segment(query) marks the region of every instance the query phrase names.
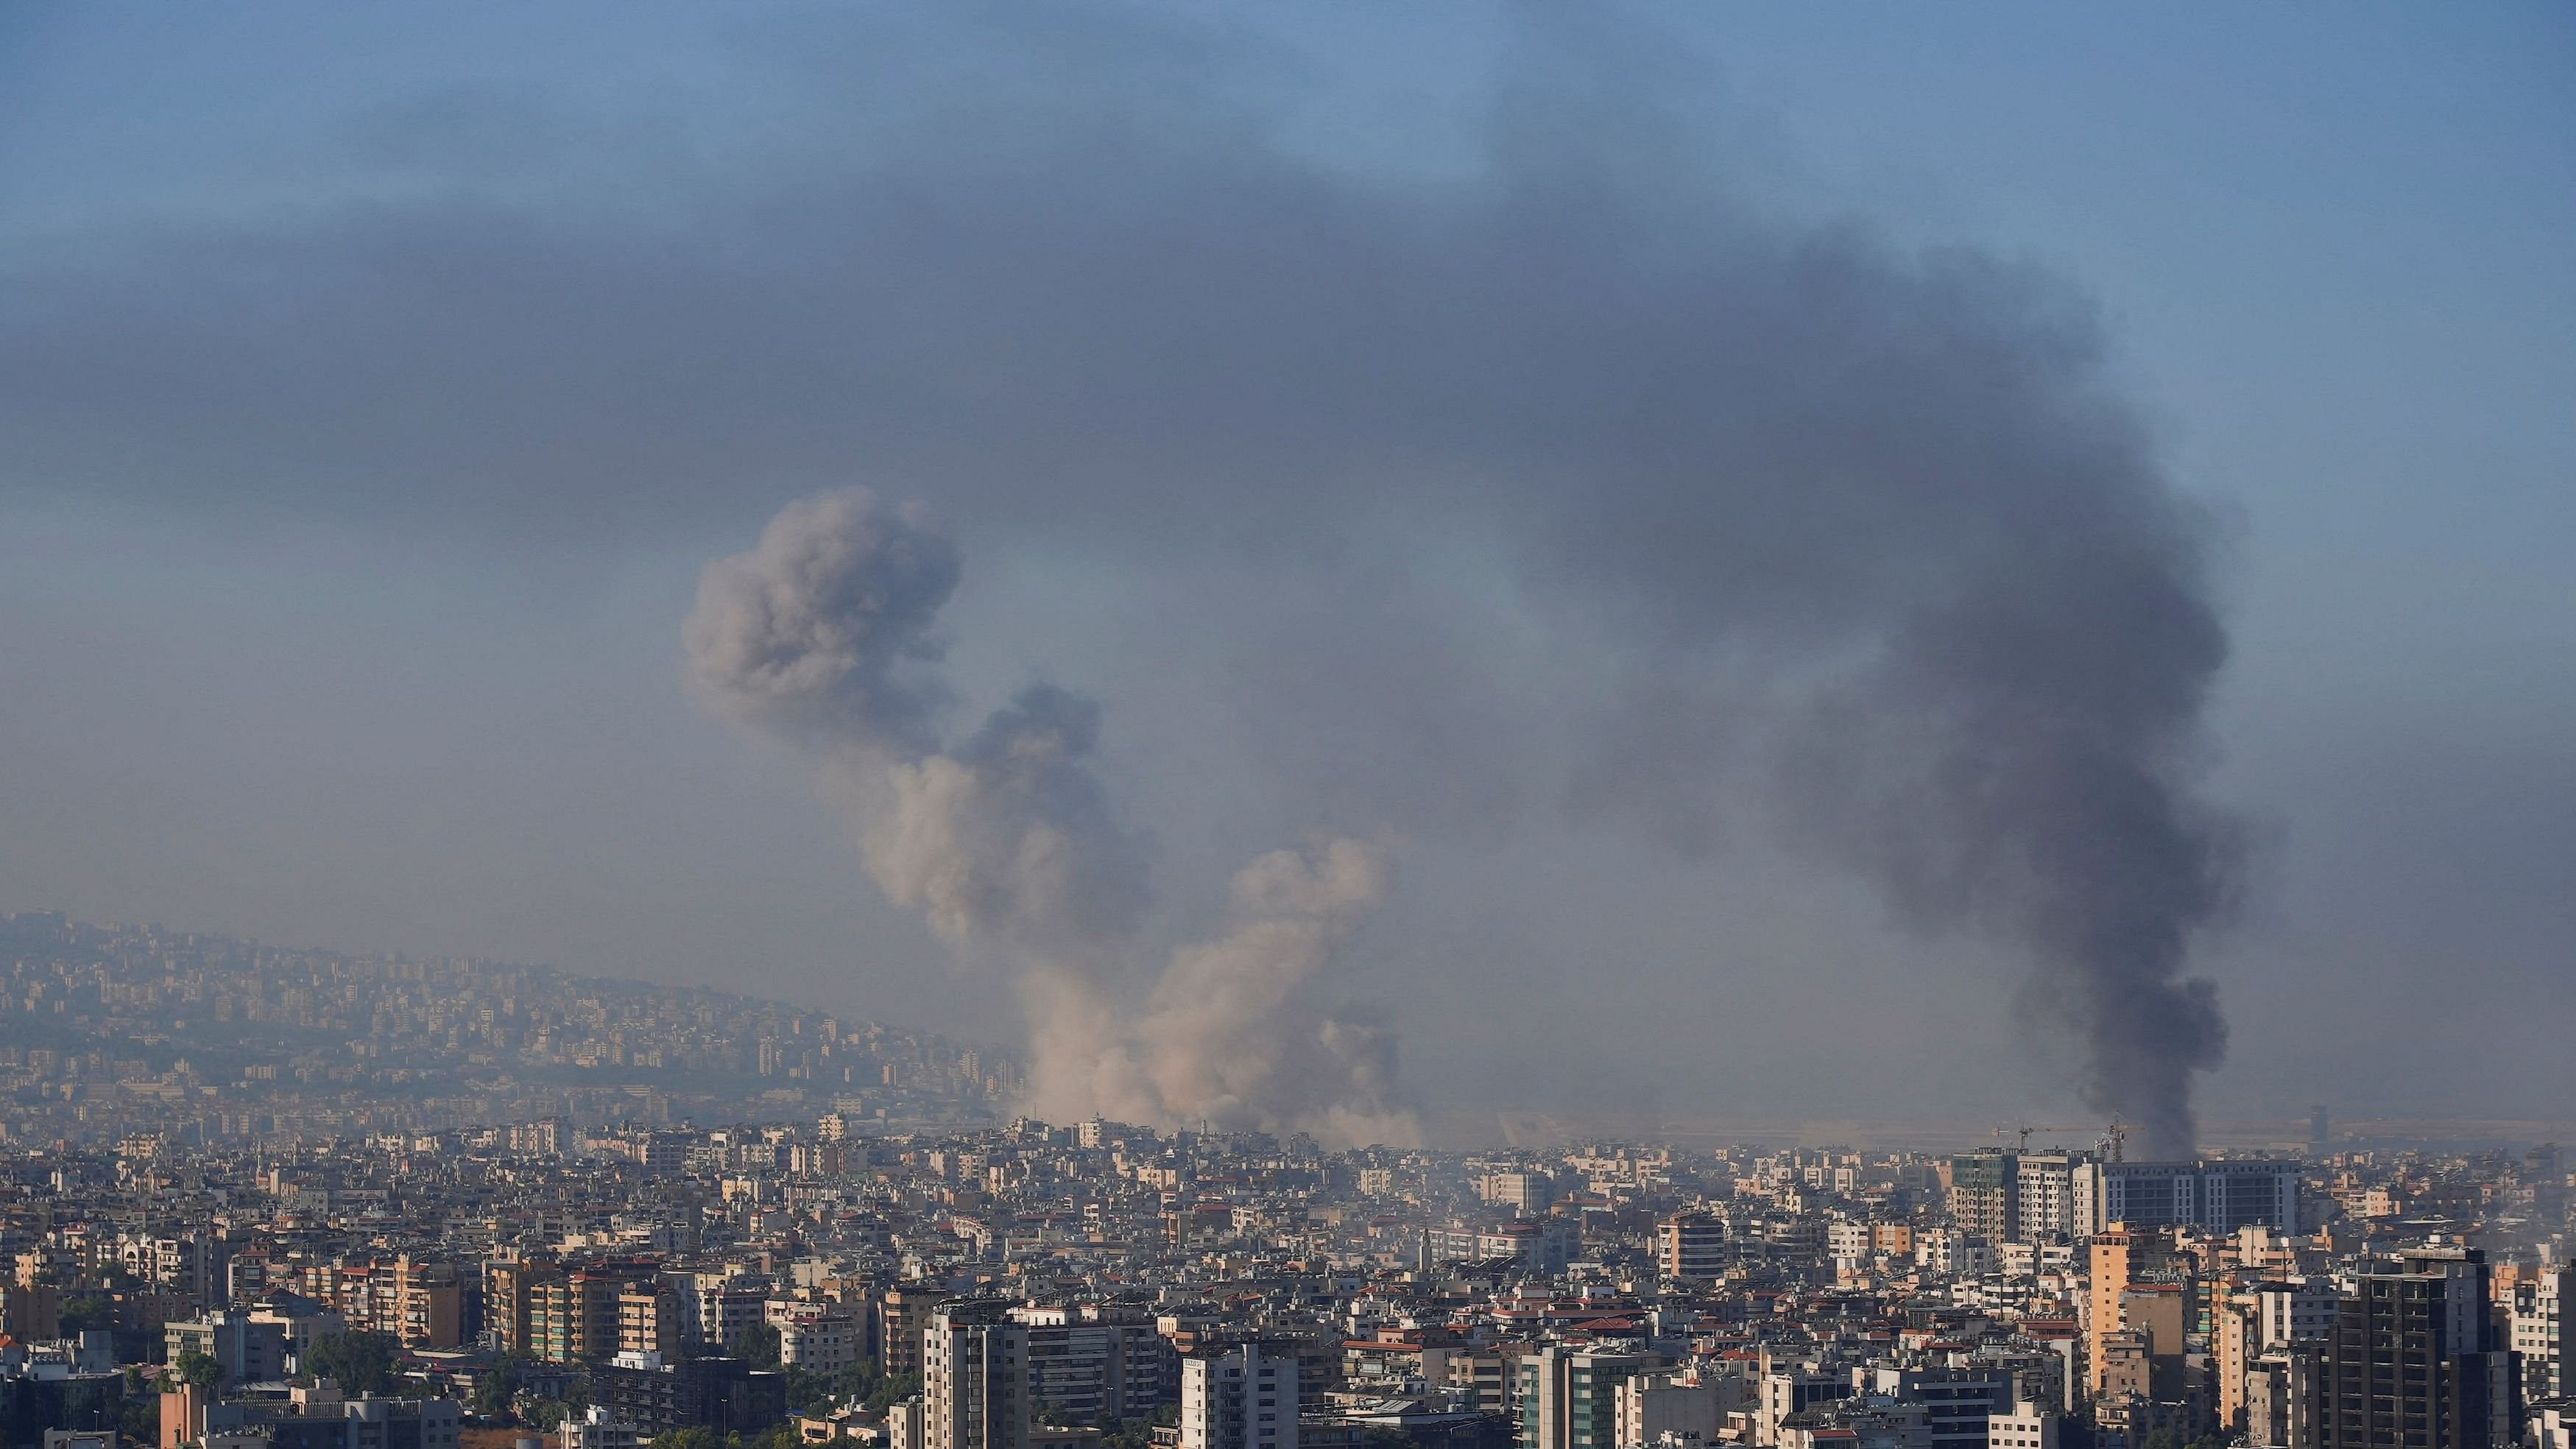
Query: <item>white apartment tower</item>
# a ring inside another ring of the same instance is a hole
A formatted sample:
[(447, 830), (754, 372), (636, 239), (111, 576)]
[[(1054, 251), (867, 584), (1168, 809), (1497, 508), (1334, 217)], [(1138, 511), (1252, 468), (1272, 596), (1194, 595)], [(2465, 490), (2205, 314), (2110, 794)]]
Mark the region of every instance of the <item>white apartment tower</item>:
[(1246, 1343), (1223, 1350), (1193, 1354), (1182, 1361), (1180, 1449), (1297, 1449), (1298, 1365), (1294, 1356), (1265, 1357), (1257, 1343)]
[(1029, 1449), (1030, 1406), (1027, 1388), (1027, 1328), (1009, 1319), (1006, 1304), (995, 1302), (945, 1303), (933, 1312), (924, 1341), (923, 1449)]
[(2561, 1264), (2545, 1268), (2536, 1279), (2515, 1285), (2509, 1311), (2510, 1347), (2522, 1355), (2527, 1397), (2535, 1400), (2568, 1397), (2576, 1385), (2565, 1365), (2564, 1318), (2568, 1298), (2576, 1295), (2576, 1268)]

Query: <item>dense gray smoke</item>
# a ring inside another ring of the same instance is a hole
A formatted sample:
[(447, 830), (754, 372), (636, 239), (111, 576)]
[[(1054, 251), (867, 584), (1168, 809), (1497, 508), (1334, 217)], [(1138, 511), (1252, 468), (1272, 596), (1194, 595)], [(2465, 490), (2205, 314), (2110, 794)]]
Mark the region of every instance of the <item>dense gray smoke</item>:
[(1386, 888), (1383, 852), (1354, 840), (1326, 839), (1309, 855), (1281, 851), (1252, 863), (1235, 881), (1235, 926), (1222, 940), (1181, 948), (1143, 1015), (1118, 989), (1147, 905), (1143, 851), (1114, 813), (1092, 765), (1101, 714), (1096, 704), (1049, 685), (1029, 686), (951, 749), (939, 744), (936, 616), (959, 580), (957, 553), (920, 504), (888, 505), (866, 490), (845, 490), (791, 504), (768, 525), (754, 550), (710, 563), (683, 634), (700, 696), (733, 722), (814, 754), (830, 795), (852, 819), (869, 873), (894, 903), (922, 911), (935, 932), (966, 956), (995, 958), (1018, 975), (1033, 1039), (1028, 1106), (1059, 1121), (1091, 1115), (1307, 1132), (1334, 1143), (1418, 1143), (1420, 1130), (1394, 1099), (1392, 1040), (1321, 1006), (1323, 975)]
[(755, 550), (710, 564), (683, 632), (696, 686), (713, 708), (737, 723), (816, 751), (835, 795), (850, 809), (870, 873), (897, 904), (920, 909), (943, 939), (964, 948), (1038, 949), (1063, 962), (1095, 964), (1136, 927), (1145, 899), (1142, 853), (1114, 820), (1090, 767), (1099, 719), (1095, 704), (1043, 685), (1025, 691), (954, 750), (940, 749), (935, 720), (945, 694), (932, 627), (960, 575), (956, 551), (918, 504), (890, 505), (856, 489), (792, 503), (769, 524)]
[[(2198, 802), (2204, 704), (2226, 648), (2205, 575), (2203, 530), (2108, 376), (2090, 310), (2050, 277), (1966, 251), (1900, 252), (1854, 222), (1781, 219), (1748, 203), (1691, 127), (1656, 111), (1658, 60), (1559, 61), (1584, 35), (1548, 35), (1501, 84), (1475, 154), (1402, 175), (1300, 144), (1279, 78), (1188, 27), (1068, 7), (1041, 38), (932, 21), (814, 37), (815, 106), (858, 108), (785, 163), (668, 180), (657, 153), (635, 169), (688, 202), (637, 226), (379, 203), (283, 236), (232, 237), (102, 271), (92, 255), (18, 272), (0, 378), (24, 405), (0, 436), (0, 473), (108, 490), (168, 476), (283, 502), (502, 519), (515, 535), (587, 531), (602, 517), (691, 529), (852, 477), (911, 477), (994, 546), (1195, 593), (1168, 636), (1260, 637), (1304, 667), (1245, 672), (1235, 704), (1268, 733), (1242, 764), (1349, 832), (1494, 829), (1537, 807), (1701, 852), (1726, 818), (1858, 871), (1909, 921), (1981, 934), (2028, 964), (2031, 1019), (2081, 1046), (2089, 1101), (2137, 1124), (2146, 1153), (2189, 1149), (2192, 1080), (2224, 1047), (2212, 987), (2189, 977), (2186, 947), (2228, 897), (2227, 829)], [(1327, 1060), (1358, 1081), (1383, 1043), (1346, 1023), (1275, 1061), (1243, 1054), (1244, 1020), (1156, 1001), (1146, 1042), (1123, 1040), (1106, 967), (1143, 909), (1136, 844), (1100, 806), (1089, 707), (1046, 693), (943, 751), (930, 616), (955, 582), (954, 555), (902, 511), (841, 498), (791, 508), (754, 555), (713, 568), (690, 635), (702, 682), (730, 714), (835, 756), (877, 879), (953, 938), (1042, 956), (1083, 1093), (1231, 1095)], [(1293, 976), (1337, 938), (1342, 914), (1303, 910), (1270, 934)], [(1246, 565), (1317, 581), (1295, 627)], [(95, 419), (136, 393), (164, 401), (100, 452)], [(1123, 1056), (1199, 1034), (1236, 1043), (1223, 1061)], [(1239, 976), (1221, 942), (1173, 978)]]

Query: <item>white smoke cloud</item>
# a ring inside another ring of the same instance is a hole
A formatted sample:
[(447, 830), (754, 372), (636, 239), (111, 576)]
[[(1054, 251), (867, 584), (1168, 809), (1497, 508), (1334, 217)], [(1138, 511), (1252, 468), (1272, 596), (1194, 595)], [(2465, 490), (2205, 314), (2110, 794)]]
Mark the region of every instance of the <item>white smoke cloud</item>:
[(1418, 1145), (1420, 1124), (1393, 1099), (1394, 1042), (1382, 1031), (1334, 1016), (1318, 1000), (1325, 976), (1361, 923), (1384, 902), (1390, 883), (1385, 850), (1344, 836), (1323, 841), (1304, 851), (1273, 851), (1245, 867), (1232, 882), (1233, 924), (1224, 936), (1178, 949), (1139, 1029), (1155, 1090), (1169, 1110), (1222, 1127), (1309, 1131), (1321, 1139)]
[(1141, 847), (1119, 826), (1088, 763), (1097, 746), (1098, 705), (1048, 685), (1026, 689), (957, 749), (890, 767), (891, 805), (866, 823), (861, 842), (870, 872), (896, 904), (923, 910), (935, 931), (956, 946), (993, 941), (1046, 955), (1089, 955), (1133, 932), (1147, 905)]
[(755, 550), (710, 564), (683, 632), (694, 681), (711, 707), (740, 725), (775, 734), (862, 748), (896, 758), (916, 757), (933, 747), (929, 720), (945, 697), (936, 680), (920, 671), (942, 657), (931, 626), (958, 581), (958, 555), (919, 503), (890, 506), (859, 488), (789, 503), (767, 526)]
[(916, 910), (961, 955), (1004, 958), (1016, 972), (1032, 1031), (1028, 1108), (1058, 1121), (1091, 1115), (1307, 1131), (1332, 1142), (1418, 1142), (1419, 1128), (1395, 1099), (1393, 1037), (1325, 1010), (1318, 995), (1328, 968), (1388, 887), (1383, 850), (1348, 838), (1261, 857), (1236, 877), (1231, 934), (1178, 951), (1141, 1017), (1123, 1009), (1115, 987), (1122, 961), (1134, 958), (1148, 901), (1143, 847), (1119, 822), (1092, 767), (1101, 716), (1097, 704), (1044, 683), (1024, 690), (953, 748), (941, 746), (936, 716), (945, 696), (933, 623), (960, 574), (956, 551), (919, 503), (893, 505), (860, 488), (791, 503), (768, 525), (754, 550), (710, 563), (683, 634), (697, 688), (714, 709), (744, 728), (814, 753), (829, 797), (851, 818), (868, 872), (893, 903)]

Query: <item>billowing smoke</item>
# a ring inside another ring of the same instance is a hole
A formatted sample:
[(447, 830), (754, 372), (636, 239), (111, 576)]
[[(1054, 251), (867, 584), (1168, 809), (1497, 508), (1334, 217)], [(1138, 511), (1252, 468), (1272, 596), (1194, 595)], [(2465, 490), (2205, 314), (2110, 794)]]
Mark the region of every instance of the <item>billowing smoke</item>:
[(953, 748), (939, 743), (936, 615), (959, 580), (957, 552), (919, 504), (890, 505), (860, 488), (792, 503), (769, 523), (755, 549), (709, 564), (683, 635), (700, 695), (734, 723), (813, 754), (830, 795), (851, 818), (869, 873), (894, 903), (921, 911), (935, 932), (970, 959), (995, 958), (1015, 972), (1031, 1022), (1030, 1108), (1060, 1121), (1090, 1115), (1308, 1132), (1335, 1143), (1418, 1142), (1419, 1128), (1395, 1099), (1392, 1038), (1322, 1009), (1323, 977), (1359, 924), (1385, 897), (1386, 862), (1379, 848), (1343, 838), (1261, 858), (1237, 877), (1230, 934), (1179, 950), (1147, 1004), (1122, 1001), (1118, 986), (1147, 907), (1144, 851), (1116, 817), (1093, 766), (1101, 714), (1097, 704), (1045, 683), (1026, 688)]
[(1146, 904), (1142, 852), (1114, 819), (1090, 765), (1099, 724), (1097, 705), (1043, 684), (1026, 690), (953, 750), (942, 750), (935, 722), (946, 697), (934, 624), (960, 576), (956, 551), (919, 504), (889, 505), (862, 489), (794, 502), (771, 521), (754, 550), (710, 564), (683, 632), (696, 686), (712, 707), (736, 723), (815, 752), (832, 792), (850, 811), (870, 873), (894, 902), (922, 910), (940, 936), (961, 948), (1035, 950), (1062, 961), (1096, 964), (1134, 929)]
[[(1460, 155), (1410, 156), (1388, 136), (1333, 156), (1297, 83), (1182, 21), (1069, 7), (1036, 34), (964, 19), (811, 22), (816, 147), (696, 173), (659, 152), (633, 158), (634, 195), (677, 200), (639, 219), (447, 207), (410, 187), (307, 226), (166, 246), (158, 229), (15, 267), (0, 331), (0, 383), (19, 403), (0, 439), (0, 476), (81, 492), (165, 486), (175, 498), (494, 520), (514, 537), (622, 526), (694, 529), (847, 477), (916, 477), (995, 546), (1185, 596), (1147, 647), (1228, 636), (1300, 663), (1228, 679), (1222, 705), (1258, 723), (1238, 763), (1328, 826), (1430, 839), (1544, 808), (1694, 852), (1754, 830), (1859, 873), (1908, 921), (1988, 939), (2029, 968), (2026, 1009), (2081, 1051), (2089, 1101), (2138, 1123), (2145, 1152), (2191, 1144), (2190, 1084), (2224, 1047), (2211, 986), (2190, 978), (2187, 947), (2230, 895), (2227, 826), (2199, 803), (2204, 703), (2227, 650), (2206, 575), (2204, 530), (2115, 384), (2092, 311), (2049, 276), (1965, 250), (1901, 250), (1858, 221), (1788, 217), (1747, 198), (1703, 132), (1657, 108), (1671, 49), (1630, 46), (1591, 7), (1523, 7), (1515, 23), (1541, 25)], [(1139, 851), (1099, 798), (1090, 707), (1043, 692), (944, 746), (932, 616), (955, 582), (955, 555), (910, 512), (845, 497), (791, 507), (755, 553), (712, 569), (690, 637), (702, 682), (728, 713), (828, 757), (880, 883), (964, 945), (1030, 957), (1065, 1093), (1225, 1099), (1318, 1062), (1373, 1081), (1383, 1040), (1345, 1023), (1270, 1058), (1180, 1059), (1184, 1003), (1127, 1001), (1108, 989), (1143, 912)], [(1240, 926), (1300, 973), (1345, 917), (1308, 910), (1268, 934)], [(1176, 976), (1236, 977), (1225, 942)], [(1150, 1041), (1115, 1029), (1150, 1008)]]
[(1309, 1005), (1315, 986), (1361, 921), (1382, 903), (1389, 884), (1384, 850), (1351, 838), (1331, 838), (1303, 852), (1276, 851), (1250, 863), (1232, 881), (1232, 926), (1221, 938), (1181, 948), (1154, 994), (1140, 1031), (1156, 1092), (1168, 1103), (1190, 1103), (1211, 1121), (1230, 1124), (1283, 1115), (1328, 1140), (1401, 1144), (1419, 1140), (1414, 1118), (1396, 1102), (1392, 1035), (1368, 1022), (1316, 1014)]

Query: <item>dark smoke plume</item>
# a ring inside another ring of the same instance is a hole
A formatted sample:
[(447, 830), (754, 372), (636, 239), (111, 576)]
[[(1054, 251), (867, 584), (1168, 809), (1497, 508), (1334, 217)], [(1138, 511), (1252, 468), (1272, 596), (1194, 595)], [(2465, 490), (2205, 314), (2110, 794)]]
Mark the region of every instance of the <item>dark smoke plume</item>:
[[(583, 536), (603, 523), (690, 529), (854, 477), (907, 477), (995, 544), (1165, 577), (1183, 560), (1308, 569), (1349, 596), (1298, 643), (1322, 664), (1297, 676), (1247, 675), (1248, 709), (1285, 738), (1339, 730), (1297, 781), (1416, 831), (1491, 822), (1457, 806), (1493, 780), (1697, 850), (1722, 805), (1767, 801), (1783, 836), (1861, 871), (1909, 919), (1984, 933), (2029, 962), (2028, 1009), (2083, 1044), (2090, 1102), (2137, 1122), (2150, 1153), (2189, 1148), (2191, 1083), (2224, 1046), (2211, 986), (2189, 976), (2186, 948), (2228, 895), (2227, 831), (2197, 799), (2204, 704), (2226, 648), (2205, 575), (2204, 530), (2108, 378), (2091, 312), (2049, 277), (1965, 251), (1899, 252), (1857, 223), (1784, 221), (1745, 202), (1689, 129), (1658, 114), (1654, 66), (1564, 19), (1516, 72), (1499, 88), (1481, 154), (1425, 178), (1334, 163), (1292, 143), (1276, 75), (1242, 72), (1215, 38), (1071, 6), (1029, 35), (927, 21), (799, 36), (821, 106), (847, 105), (840, 147), (700, 174), (639, 155), (636, 192), (687, 204), (595, 226), (498, 205), (387, 201), (270, 231), (87, 247), (13, 268), (0, 315), (0, 474), (25, 487), (225, 489), (224, 502), (495, 521), (517, 536)], [(714, 607), (754, 628), (718, 638), (727, 708), (797, 732), (846, 717), (910, 782), (920, 817), (869, 837), (878, 879), (941, 916), (1092, 933), (1131, 914), (1123, 859), (1067, 865), (1044, 890), (995, 883), (1032, 830), (1089, 809), (1052, 769), (1089, 748), (1088, 725), (1051, 707), (1025, 712), (1059, 755), (1013, 774), (1004, 745), (930, 749), (923, 617), (952, 575), (926, 543), (891, 583), (812, 610), (775, 579), (708, 580)], [(1380, 586), (1353, 562), (1431, 552), (1476, 551), (1567, 644), (1537, 672), (1431, 647), (1443, 671), (1389, 667), (1414, 591)], [(1190, 628), (1269, 626), (1277, 600), (1212, 585)], [(904, 849), (944, 828), (964, 832), (943, 872), (908, 869)], [(831, 559), (781, 551), (782, 576)]]

